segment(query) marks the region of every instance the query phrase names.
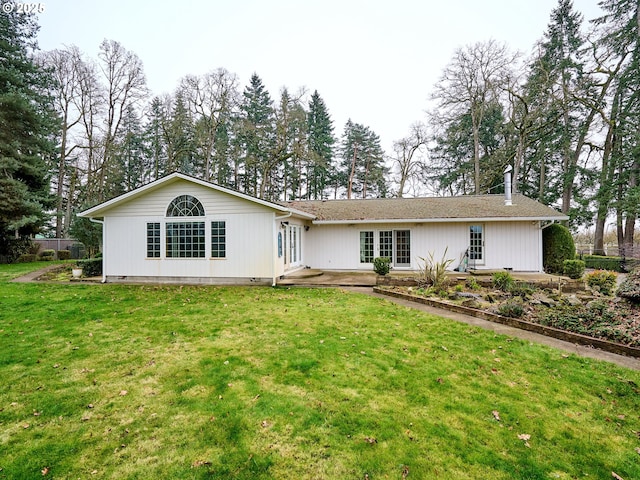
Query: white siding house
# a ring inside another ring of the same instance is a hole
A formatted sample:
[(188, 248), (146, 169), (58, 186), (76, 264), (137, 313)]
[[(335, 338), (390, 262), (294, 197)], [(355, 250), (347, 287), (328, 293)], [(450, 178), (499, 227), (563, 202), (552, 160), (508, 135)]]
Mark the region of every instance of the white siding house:
[(469, 269), (511, 269), (515, 271), (542, 272), (542, 230), (545, 225), (568, 218), (553, 209), (520, 195), (514, 195), (513, 202), (505, 202), (502, 195), (491, 195), (436, 198), (300, 201), (275, 204), (178, 173), (174, 173), (78, 214), (103, 224), (103, 281), (209, 283), (244, 283), (275, 284), (277, 279), (288, 272), (305, 267), (329, 270), (372, 270), (374, 257), (389, 256), (395, 270), (418, 270), (421, 266), (421, 257), (451, 258), (453, 268), (464, 262)]

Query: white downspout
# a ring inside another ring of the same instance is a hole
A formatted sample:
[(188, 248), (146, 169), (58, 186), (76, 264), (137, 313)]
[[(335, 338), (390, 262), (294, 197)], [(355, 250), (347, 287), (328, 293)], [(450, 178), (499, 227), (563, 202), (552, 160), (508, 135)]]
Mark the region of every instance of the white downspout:
[(104, 222), (103, 220), (98, 220), (92, 217), (89, 217), (90, 222), (96, 223), (102, 225), (102, 259), (103, 265), (102, 283), (106, 283), (106, 271), (105, 267), (106, 249), (106, 238)]
[(274, 245), (273, 251), (272, 274), (272, 287), (276, 287), (276, 274), (278, 258), (278, 246), (277, 237), (278, 229), (277, 225), (278, 221), (288, 218), (292, 216), (292, 212), (290, 212), (285, 215), (281, 216), (275, 216), (273, 224), (273, 236), (272, 234)]

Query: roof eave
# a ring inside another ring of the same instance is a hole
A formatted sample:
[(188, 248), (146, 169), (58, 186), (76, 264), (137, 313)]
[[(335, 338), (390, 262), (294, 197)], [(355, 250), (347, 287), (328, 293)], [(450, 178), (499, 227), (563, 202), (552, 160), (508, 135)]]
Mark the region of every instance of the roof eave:
[(291, 212), (299, 216), (310, 219), (315, 218), (315, 216), (270, 202), (257, 198), (217, 185), (177, 172), (162, 178), (119, 196), (78, 213), (77, 216), (84, 218), (96, 218), (103, 217), (105, 212), (118, 205), (126, 202), (145, 194), (146, 192), (154, 190), (165, 184), (170, 183), (179, 179), (191, 182), (221, 192), (270, 208), (279, 212), (286, 213)]
[(536, 217), (478, 217), (444, 218), (437, 218), (427, 219), (423, 218), (405, 219), (357, 219), (335, 220), (315, 220), (311, 222), (315, 225), (348, 224), (395, 224), (418, 223), (457, 223), (480, 222), (502, 222), (525, 221), (560, 221), (569, 220), (568, 216), (540, 216)]

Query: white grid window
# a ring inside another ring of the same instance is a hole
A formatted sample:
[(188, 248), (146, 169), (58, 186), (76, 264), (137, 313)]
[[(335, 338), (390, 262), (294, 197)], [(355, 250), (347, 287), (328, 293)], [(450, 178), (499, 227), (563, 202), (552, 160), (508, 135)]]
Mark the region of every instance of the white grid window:
[(166, 227), (166, 258), (205, 258), (205, 222), (167, 222)]

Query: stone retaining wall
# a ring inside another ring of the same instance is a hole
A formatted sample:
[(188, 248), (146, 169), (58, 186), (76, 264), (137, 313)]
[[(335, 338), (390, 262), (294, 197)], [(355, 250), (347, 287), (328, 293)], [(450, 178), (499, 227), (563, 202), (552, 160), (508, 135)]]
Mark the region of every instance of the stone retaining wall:
[(616, 343), (566, 331), (518, 319), (507, 317), (477, 309), (447, 303), (423, 297), (385, 290), (374, 286), (374, 291), (377, 293), (407, 300), (439, 308), (458, 313), (469, 315), (489, 321), (506, 325), (537, 333), (573, 343), (592, 347), (618, 354), (629, 356), (636, 358), (640, 358), (640, 348), (628, 346)]

